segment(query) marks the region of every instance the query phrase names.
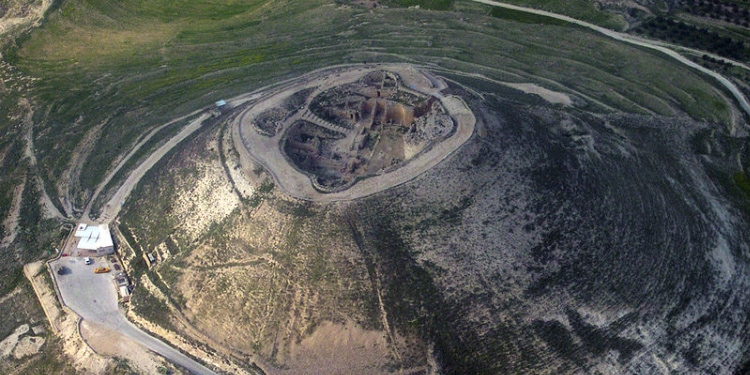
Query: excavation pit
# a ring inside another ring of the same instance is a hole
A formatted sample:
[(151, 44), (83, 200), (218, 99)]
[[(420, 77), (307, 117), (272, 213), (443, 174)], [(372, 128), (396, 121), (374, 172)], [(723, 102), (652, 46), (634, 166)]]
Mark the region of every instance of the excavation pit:
[(475, 118), (461, 98), (444, 95), (445, 83), (433, 75), (411, 66), (389, 65), (385, 66), (338, 69), (300, 78), (299, 83), (269, 93), (239, 116), (235, 129), (235, 143), (244, 162), (259, 162), (273, 175), (277, 183), (290, 194), (301, 199), (320, 201), (346, 200), (365, 196), (408, 181), (435, 165), (465, 142), (473, 133)]

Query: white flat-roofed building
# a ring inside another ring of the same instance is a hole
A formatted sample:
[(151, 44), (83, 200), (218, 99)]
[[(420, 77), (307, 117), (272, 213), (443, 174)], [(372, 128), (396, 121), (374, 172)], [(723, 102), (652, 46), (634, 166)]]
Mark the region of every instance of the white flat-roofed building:
[(120, 286), (119, 288), (119, 292), (122, 302), (129, 302), (130, 298), (130, 292), (127, 286)]
[(114, 253), (114, 245), (108, 225), (104, 224), (96, 226), (80, 223), (76, 229), (75, 236), (78, 240), (77, 248), (81, 250), (95, 251), (97, 255), (106, 255)]

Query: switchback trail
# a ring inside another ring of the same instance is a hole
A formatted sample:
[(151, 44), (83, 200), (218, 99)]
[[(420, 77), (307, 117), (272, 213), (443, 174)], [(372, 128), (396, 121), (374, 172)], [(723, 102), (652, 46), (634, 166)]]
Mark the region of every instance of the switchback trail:
[(97, 187), (87, 205), (82, 216), (82, 220), (87, 221), (91, 221), (90, 212), (93, 204), (106, 186), (108, 185), (113, 178), (144, 144), (148, 142), (154, 135), (164, 128), (184, 119), (201, 113), (205, 109), (201, 109), (174, 119), (152, 130), (140, 141), (133, 147), (130, 151), (105, 178)]
[[(102, 213), (97, 219), (98, 222), (107, 223), (114, 219), (119, 213), (123, 202), (147, 172), (173, 148), (201, 127), (203, 121), (210, 117), (210, 113), (204, 113), (182, 129), (182, 130), (154, 152), (142, 163), (134, 170), (130, 174), (106, 205), (102, 209)], [(87, 214), (83, 220), (90, 220)]]

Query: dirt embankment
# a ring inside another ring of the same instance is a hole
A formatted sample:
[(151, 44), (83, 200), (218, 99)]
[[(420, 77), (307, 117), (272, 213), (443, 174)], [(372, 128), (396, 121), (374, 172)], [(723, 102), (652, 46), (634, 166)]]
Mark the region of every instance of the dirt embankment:
[[(102, 210), (102, 213), (96, 221), (103, 222), (109, 222), (117, 216), (125, 199), (129, 196), (130, 193), (145, 174), (174, 147), (199, 128), (202, 124), (211, 114), (203, 113), (176, 135), (158, 149), (133, 171)], [(91, 220), (88, 216), (91, 207), (90, 203), (83, 216), (86, 219)], [(92, 197), (91, 202), (93, 202), (96, 197)], [(103, 183), (100, 187), (104, 187)]]
[[(232, 373), (238, 373), (205, 356), (198, 351), (206, 345), (229, 361), (255, 363), (269, 374), (313, 373), (317, 372), (378, 374), (391, 372), (389, 368), (424, 366), (422, 361), (398, 361), (379, 319), (370, 317), (370, 289), (366, 270), (358, 250), (335, 218), (338, 213), (313, 205), (305, 205), (278, 192), (267, 176), (255, 166), (241, 165), (226, 131), (222, 138), (219, 129), (199, 135), (168, 160), (156, 181), (146, 180), (144, 187), (152, 194), (136, 196), (121, 219), (142, 247), (170, 255), (161, 255), (150, 279), (168, 286), (157, 288), (143, 278), (136, 293), (146, 293), (169, 305), (171, 327), (149, 323), (148, 311), (128, 317), (178, 347)], [(153, 220), (175, 223), (172, 231), (164, 237), (149, 230)], [(169, 202), (169, 208), (154, 209), (154, 201)], [(397, 336), (400, 350), (405, 350), (407, 339)], [(169, 300), (184, 301), (182, 305), (170, 305), (164, 293), (170, 293)]]

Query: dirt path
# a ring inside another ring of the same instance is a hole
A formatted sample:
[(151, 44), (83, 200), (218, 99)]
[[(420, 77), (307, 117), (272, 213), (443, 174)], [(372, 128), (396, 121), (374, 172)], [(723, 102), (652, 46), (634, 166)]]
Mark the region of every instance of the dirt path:
[[(651, 49), (666, 54), (681, 63), (687, 66), (697, 70), (714, 78), (730, 92), (735, 98), (743, 110), (750, 116), (750, 104), (746, 98), (738, 88), (725, 77), (694, 62), (681, 55), (677, 52), (664, 46), (664, 45), (640, 38), (611, 30), (583, 21), (566, 16), (550, 12), (507, 4), (500, 2), (489, 0), (473, 0), (473, 1), (488, 5), (545, 16), (575, 24), (589, 29), (619, 41)], [(734, 133), (738, 124), (734, 123), (731, 130)]]
[[(82, 217), (83, 221), (106, 223), (111, 222), (119, 213), (123, 202), (147, 171), (169, 151), (193, 132), (198, 129), (206, 114), (187, 126), (177, 135), (156, 151), (142, 164), (128, 176), (125, 182), (105, 205), (100, 216), (94, 221), (90, 216), (91, 206), (107, 185), (134, 154), (160, 130), (176, 122), (205, 111), (205, 108), (173, 120), (153, 130), (136, 145), (118, 164), (97, 187), (85, 209)], [(227, 100), (230, 107), (237, 107), (252, 101), (265, 100), (283, 90), (297, 89), (323, 76), (336, 75), (344, 70), (349, 71), (357, 67), (364, 69), (381, 69), (380, 65), (363, 68), (361, 64), (341, 64), (315, 70), (302, 77), (292, 78), (272, 84)], [(424, 157), (424, 162), (430, 166), (417, 163), (409, 163), (411, 169), (429, 169), (448, 155), (441, 155), (447, 148), (458, 147), (454, 144), (465, 142), (473, 132), (473, 124), (467, 127), (461, 122), (455, 135), (447, 141), (440, 144)], [(385, 189), (379, 184), (383, 181), (375, 181), (368, 179), (341, 193), (323, 195), (313, 190), (314, 198), (334, 200), (348, 200), (372, 194)], [(524, 91), (536, 93), (554, 103), (568, 104), (570, 99), (566, 94), (557, 92), (531, 84), (513, 84)], [(246, 166), (250, 161), (250, 154), (241, 151), (246, 147), (237, 147), (240, 138), (238, 120), (233, 127), (235, 145), (240, 151), (240, 158)], [(440, 80), (431, 83), (432, 77), (417, 83), (441, 96), (439, 92), (447, 86)], [(412, 73), (411, 64), (390, 64), (395, 69), (401, 69), (401, 74), (408, 80), (419, 79)], [(393, 182), (388, 186), (394, 186), (414, 178), (405, 176), (412, 173), (405, 170), (398, 173), (390, 173)], [(328, 84), (332, 86), (347, 78), (340, 75)], [(459, 116), (463, 121), (474, 122), (473, 114), (469, 116)], [(450, 102), (461, 99), (444, 99)], [(405, 71), (403, 67), (411, 67)]]
[[(475, 118), (461, 98), (454, 96), (444, 96), (441, 91), (447, 87), (442, 80), (410, 64), (379, 64), (366, 66), (362, 65), (350, 66), (348, 68), (338, 67), (325, 71), (318, 71), (300, 78), (299, 83), (282, 90), (268, 93), (267, 97), (237, 117), (233, 126), (233, 138), (242, 164), (249, 166), (254, 161), (264, 166), (274, 178), (277, 183), (290, 195), (303, 200), (326, 202), (358, 199), (407, 182), (438, 164), (467, 141), (474, 132)], [(325, 193), (318, 191), (312, 183), (310, 177), (293, 167), (280, 149), (279, 143), (284, 134), (283, 130), (270, 138), (255, 131), (252, 121), (258, 114), (278, 105), (290, 94), (307, 87), (314, 87), (319, 91), (355, 81), (365, 74), (376, 70), (388, 70), (399, 74), (404, 83), (402, 87), (409, 87), (425, 95), (437, 97), (455, 121), (456, 130), (452, 136), (439, 143), (394, 171), (361, 180), (351, 187), (341, 192)]]
[[(118, 214), (124, 201), (146, 172), (168, 152), (200, 127), (201, 123), (210, 116), (206, 107), (179, 117), (152, 130), (141, 140), (133, 148), (104, 179), (97, 187), (86, 207), (82, 216), (82, 221), (105, 223), (111, 222)], [(95, 220), (91, 220), (90, 211), (94, 202), (113, 178), (133, 155), (160, 130), (174, 123), (204, 112), (201, 116), (189, 124), (185, 128), (152, 154), (130, 174), (124, 183), (120, 186), (115, 194), (105, 205), (100, 216)], [(294, 78), (262, 87), (257, 90), (226, 100), (230, 108), (238, 107), (248, 102), (259, 99), (265, 91), (271, 88), (283, 86), (296, 81)]]
[[(157, 133), (164, 128), (189, 117), (194, 116), (204, 111), (204, 108), (174, 119), (152, 130), (135, 145), (127, 155), (123, 157), (115, 168), (108, 173), (104, 180), (101, 181), (92, 195), (82, 215), (82, 221), (91, 221), (90, 212), (93, 204), (106, 186), (122, 168), (135, 154), (141, 147), (145, 144)], [(175, 143), (172, 147), (177, 144)]]
[(55, 293), (47, 288), (39, 277), (41, 272), (46, 272), (46, 266), (43, 261), (39, 261), (27, 264), (23, 268), (24, 275), (30, 282), (44, 312), (50, 324), (52, 331), (56, 333), (60, 331), (59, 320), (62, 314), (56, 303), (56, 297)]
[(27, 128), (24, 134), (25, 145), (24, 154), (29, 160), (30, 166), (35, 172), (34, 177), (41, 192), (40, 201), (45, 209), (45, 215), (49, 218), (65, 218), (53, 203), (46, 191), (44, 184), (38, 172), (37, 165), (37, 160), (34, 152), (33, 137), (33, 109), (30, 103), (24, 97), (19, 100), (19, 105), (26, 108), (26, 115), (24, 121), (26, 128)]
[[(96, 140), (100, 138), (104, 125), (111, 119), (108, 118), (89, 129), (77, 143), (73, 148), (71, 154), (67, 167), (60, 176), (56, 184), (57, 194), (65, 212), (69, 217), (73, 217), (73, 206), (71, 202), (75, 201), (72, 195), (74, 189), (79, 189), (81, 176), (85, 162), (95, 150), (97, 144)], [(75, 122), (79, 122), (83, 119), (79, 117)]]
[(95, 221), (102, 223), (108, 223), (118, 215), (121, 208), (122, 204), (144, 175), (173, 148), (201, 127), (203, 121), (211, 116), (207, 113), (203, 113), (158, 149), (152, 154), (132, 172), (105, 206), (102, 211), (102, 215)]
[(14, 241), (18, 232), (18, 219), (20, 214), (22, 193), (25, 186), (25, 181), (15, 188), (11, 205), (10, 213), (2, 223), (3, 228), (6, 230), (7, 235), (0, 242), (0, 249), (11, 245)]
[[(647, 41), (651, 44), (668, 48), (677, 51), (689, 52), (690, 53), (701, 56), (706, 55), (710, 57), (718, 60), (722, 60), (740, 68), (750, 71), (750, 66), (740, 61), (732, 59), (709, 52), (674, 44), (656, 40), (640, 39)], [(632, 37), (636, 38), (635, 36)]]

